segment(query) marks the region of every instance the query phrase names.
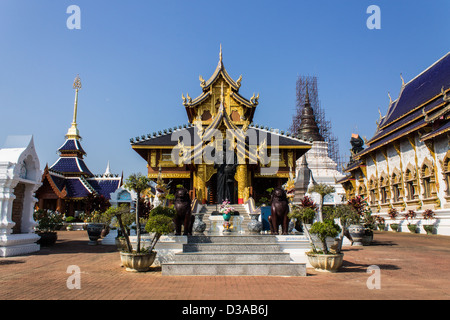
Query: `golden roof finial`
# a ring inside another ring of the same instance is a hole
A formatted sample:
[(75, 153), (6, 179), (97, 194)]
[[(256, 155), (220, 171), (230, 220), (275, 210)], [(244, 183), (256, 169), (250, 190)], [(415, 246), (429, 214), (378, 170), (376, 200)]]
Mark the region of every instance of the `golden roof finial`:
[(222, 64), (222, 46), (220, 43), (220, 51), (219, 56), (219, 60)]
[(402, 82), (402, 86), (406, 85), (405, 84), (404, 80), (402, 76), (402, 73), (400, 73), (400, 77)]
[(75, 94), (74, 107), (73, 120), (69, 129), (66, 135), (67, 140), (68, 139), (74, 139), (79, 140), (80, 138), (76, 120), (77, 118), (77, 110), (78, 94), (78, 90), (81, 89), (82, 85), (81, 84), (81, 80), (78, 74), (77, 75), (73, 83), (73, 87), (75, 90)]
[(77, 90), (81, 89), (82, 85), (81, 84), (81, 80), (79, 76), (79, 75), (78, 73), (75, 79), (73, 84), (73, 88)]
[(392, 99), (390, 93), (391, 92), (388, 92), (388, 96), (390, 101), (390, 104), (392, 104)]

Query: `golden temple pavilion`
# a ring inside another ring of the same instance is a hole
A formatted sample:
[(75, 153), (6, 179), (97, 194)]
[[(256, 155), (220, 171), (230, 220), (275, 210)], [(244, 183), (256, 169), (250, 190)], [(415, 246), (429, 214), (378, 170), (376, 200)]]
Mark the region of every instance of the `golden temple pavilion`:
[(280, 187), (295, 175), (295, 162), (312, 147), (312, 143), (301, 139), (297, 136), (253, 123), (254, 115), (259, 102), (259, 94), (247, 99), (239, 93), (242, 75), (236, 81), (232, 79), (225, 68), (220, 49), (219, 62), (212, 76), (207, 80), (199, 76), (201, 92), (197, 98), (182, 94), (183, 103), (189, 123), (138, 137), (130, 139), (131, 146), (147, 163), (148, 177), (153, 178), (162, 177), (173, 189), (181, 184), (190, 191), (191, 198), (197, 198), (200, 203), (217, 203), (223, 200), (219, 193), (225, 172), (225, 183), (230, 191), (226, 198), (232, 203), (244, 203), (250, 197), (257, 198), (267, 196), (266, 189), (273, 187)]

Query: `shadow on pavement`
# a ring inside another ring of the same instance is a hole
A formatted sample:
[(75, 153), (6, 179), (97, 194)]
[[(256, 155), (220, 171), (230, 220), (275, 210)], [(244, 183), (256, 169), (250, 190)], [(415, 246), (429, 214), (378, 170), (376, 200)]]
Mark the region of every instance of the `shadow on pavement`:
[[(357, 273), (367, 273), (367, 269), (374, 264), (359, 264), (351, 262), (344, 260), (341, 269), (339, 269), (339, 272), (343, 272), (350, 273), (350, 272)], [(396, 265), (388, 264), (375, 264), (382, 270), (397, 270), (402, 269)]]
[(57, 241), (54, 245), (48, 246), (42, 246), (39, 252), (33, 253), (36, 255), (60, 254), (81, 253), (101, 253), (118, 252), (116, 245), (105, 245), (99, 244), (94, 246), (92, 245), (88, 245), (88, 240), (66, 240), (64, 241)]

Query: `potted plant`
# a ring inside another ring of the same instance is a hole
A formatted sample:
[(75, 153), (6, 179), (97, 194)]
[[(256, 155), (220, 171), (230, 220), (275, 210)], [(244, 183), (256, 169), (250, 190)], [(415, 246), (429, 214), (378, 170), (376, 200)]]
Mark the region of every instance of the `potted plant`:
[(330, 237), (334, 238), (340, 233), (341, 229), (333, 220), (326, 220), (322, 222), (318, 221), (314, 223), (309, 231), (311, 234), (315, 234), (321, 240), (322, 244), (323, 250), (318, 250), (313, 244), (312, 250), (306, 253), (307, 256), (310, 263), (316, 270), (321, 271), (335, 272), (342, 266), (343, 260), (343, 253), (330, 253), (326, 239)]
[(390, 208), (388, 212), (390, 219), (394, 221), (394, 223), (391, 224), (390, 225), (391, 229), (396, 232), (400, 231), (399, 230), (399, 224), (397, 223), (395, 223), (398, 215), (398, 212), (396, 208)]
[(230, 222), (231, 216), (235, 211), (235, 209), (234, 208), (230, 206), (230, 202), (228, 200), (224, 200), (222, 204), (220, 205), (219, 212), (222, 214), (224, 222), (223, 224), (224, 230), (223, 229), (224, 234), (228, 234), (232, 231), (233, 227), (232, 223)]
[(362, 241), (365, 234), (365, 228), (361, 221), (362, 216), (363, 216), (366, 209), (367, 203), (365, 199), (359, 195), (349, 200), (348, 199), (348, 204), (353, 207), (356, 213), (352, 220), (352, 224), (348, 228), (348, 230), (352, 240), (352, 245), (357, 246), (361, 246), (363, 245)]
[(145, 229), (151, 236), (149, 247), (141, 248), (138, 253), (137, 250), (133, 250), (128, 238), (126, 248), (120, 252), (121, 260), (123, 265), (127, 271), (138, 272), (144, 272), (149, 270), (155, 259), (157, 253), (154, 249), (161, 236), (165, 234), (168, 234), (174, 231), (174, 225), (173, 220), (176, 214), (175, 209), (161, 205), (151, 209), (145, 228)]
[(384, 231), (385, 229), (385, 219), (382, 217), (378, 215), (374, 215), (375, 220), (378, 228), (380, 231)]
[(433, 220), (435, 215), (432, 209), (426, 209), (422, 214), (423, 219), (425, 220), (429, 220), (431, 221), (427, 223), (429, 224), (424, 224), (423, 227), (427, 234), (433, 234), (433, 230), (434, 224), (431, 220)]
[(39, 209), (39, 210), (34, 211), (33, 216), (34, 219), (37, 223), (36, 232), (41, 238), (36, 242), (42, 246), (48, 246), (52, 245), (56, 242), (57, 238), (57, 234), (56, 230), (62, 226), (63, 217), (60, 213), (56, 211)]
[(91, 245), (96, 245), (98, 244), (98, 240), (101, 236), (102, 231), (105, 227), (102, 216), (101, 212), (94, 210), (94, 211), (87, 215), (86, 221), (88, 222), (87, 229), (89, 240), (88, 244)]
[(294, 205), (291, 210), (288, 214), (288, 218), (291, 219), (296, 219), (296, 223), (295, 226), (297, 230), (301, 230), (302, 229), (302, 225), (305, 226), (309, 226), (312, 224), (316, 214), (316, 211), (310, 207), (302, 207)]
[[(136, 250), (133, 250), (128, 234), (125, 229), (120, 215), (116, 215), (121, 229), (126, 241), (126, 250), (121, 251), (120, 254), (123, 266), (125, 266), (127, 271), (143, 272), (148, 271), (156, 256), (154, 248), (161, 235), (169, 233), (173, 231), (174, 225), (173, 220), (176, 214), (174, 209), (160, 204), (151, 210), (145, 227), (146, 231), (153, 234), (149, 248), (141, 248), (141, 220), (139, 206), (136, 205), (135, 217), (136, 231)], [(142, 193), (151, 186), (151, 180), (139, 173), (129, 175), (124, 185), (125, 188), (134, 190), (137, 196), (136, 203), (139, 204), (140, 198)]]
[(365, 232), (362, 241), (363, 245), (366, 246), (371, 244), (373, 240), (373, 230), (376, 229), (375, 224), (375, 218), (372, 214), (372, 212), (369, 206), (365, 206), (364, 216), (363, 219), (363, 223), (365, 230)]
[(414, 219), (416, 216), (416, 212), (413, 210), (408, 210), (407, 212), (403, 214), (404, 218), (404, 221), (405, 219), (407, 223), (407, 227), (411, 233), (416, 233), (417, 229), (417, 224), (413, 223), (410, 222), (409, 219)]
[(341, 237), (338, 244), (339, 246), (337, 252), (340, 252), (342, 245), (342, 240), (345, 235), (353, 244), (353, 240), (348, 229), (352, 225), (359, 220), (359, 216), (354, 207), (348, 204), (340, 204), (336, 206), (334, 212), (330, 218), (334, 219), (338, 219), (343, 230), (342, 231)]

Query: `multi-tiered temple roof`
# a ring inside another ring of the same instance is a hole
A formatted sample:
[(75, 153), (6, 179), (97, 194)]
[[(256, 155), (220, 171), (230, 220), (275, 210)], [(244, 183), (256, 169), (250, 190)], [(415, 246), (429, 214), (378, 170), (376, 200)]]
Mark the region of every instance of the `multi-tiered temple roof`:
[(74, 115), (72, 123), (66, 135), (66, 139), (62, 145), (58, 150), (59, 156), (53, 165), (45, 167), (42, 180), (43, 185), (37, 192), (38, 199), (49, 195), (50, 189), (59, 199), (68, 200), (72, 199), (79, 200), (85, 198), (90, 195), (103, 195), (106, 199), (110, 199), (110, 194), (122, 185), (122, 177), (117, 174), (111, 174), (109, 171), (109, 164), (105, 173), (100, 175), (94, 175), (87, 166), (84, 160), (85, 152), (80, 143), (81, 137), (78, 130), (76, 121), (77, 113), (78, 90), (82, 87), (78, 75), (74, 83), (75, 94)]
[[(163, 178), (172, 180), (174, 185), (181, 184), (190, 190), (192, 196), (200, 200), (214, 203), (217, 174), (216, 159), (205, 159), (210, 155), (220, 153), (226, 143), (227, 152), (231, 151), (238, 159), (239, 166), (235, 175), (237, 194), (234, 198), (240, 203), (246, 199), (246, 195), (263, 194), (258, 188), (266, 191), (265, 185), (279, 186), (295, 172), (295, 160), (311, 148), (311, 143), (298, 136), (265, 126), (261, 126), (253, 122), (255, 111), (259, 103), (259, 94), (254, 94), (249, 100), (239, 93), (242, 76), (234, 81), (225, 68), (220, 50), (218, 65), (210, 78), (206, 80), (199, 76), (201, 92), (197, 98), (191, 98), (189, 94), (182, 94), (182, 100), (188, 119), (188, 124), (177, 126), (130, 139), (131, 146), (147, 163), (149, 178), (156, 178), (160, 171)], [(271, 174), (267, 174), (266, 167), (276, 168)], [(263, 178), (265, 181), (256, 181)]]

